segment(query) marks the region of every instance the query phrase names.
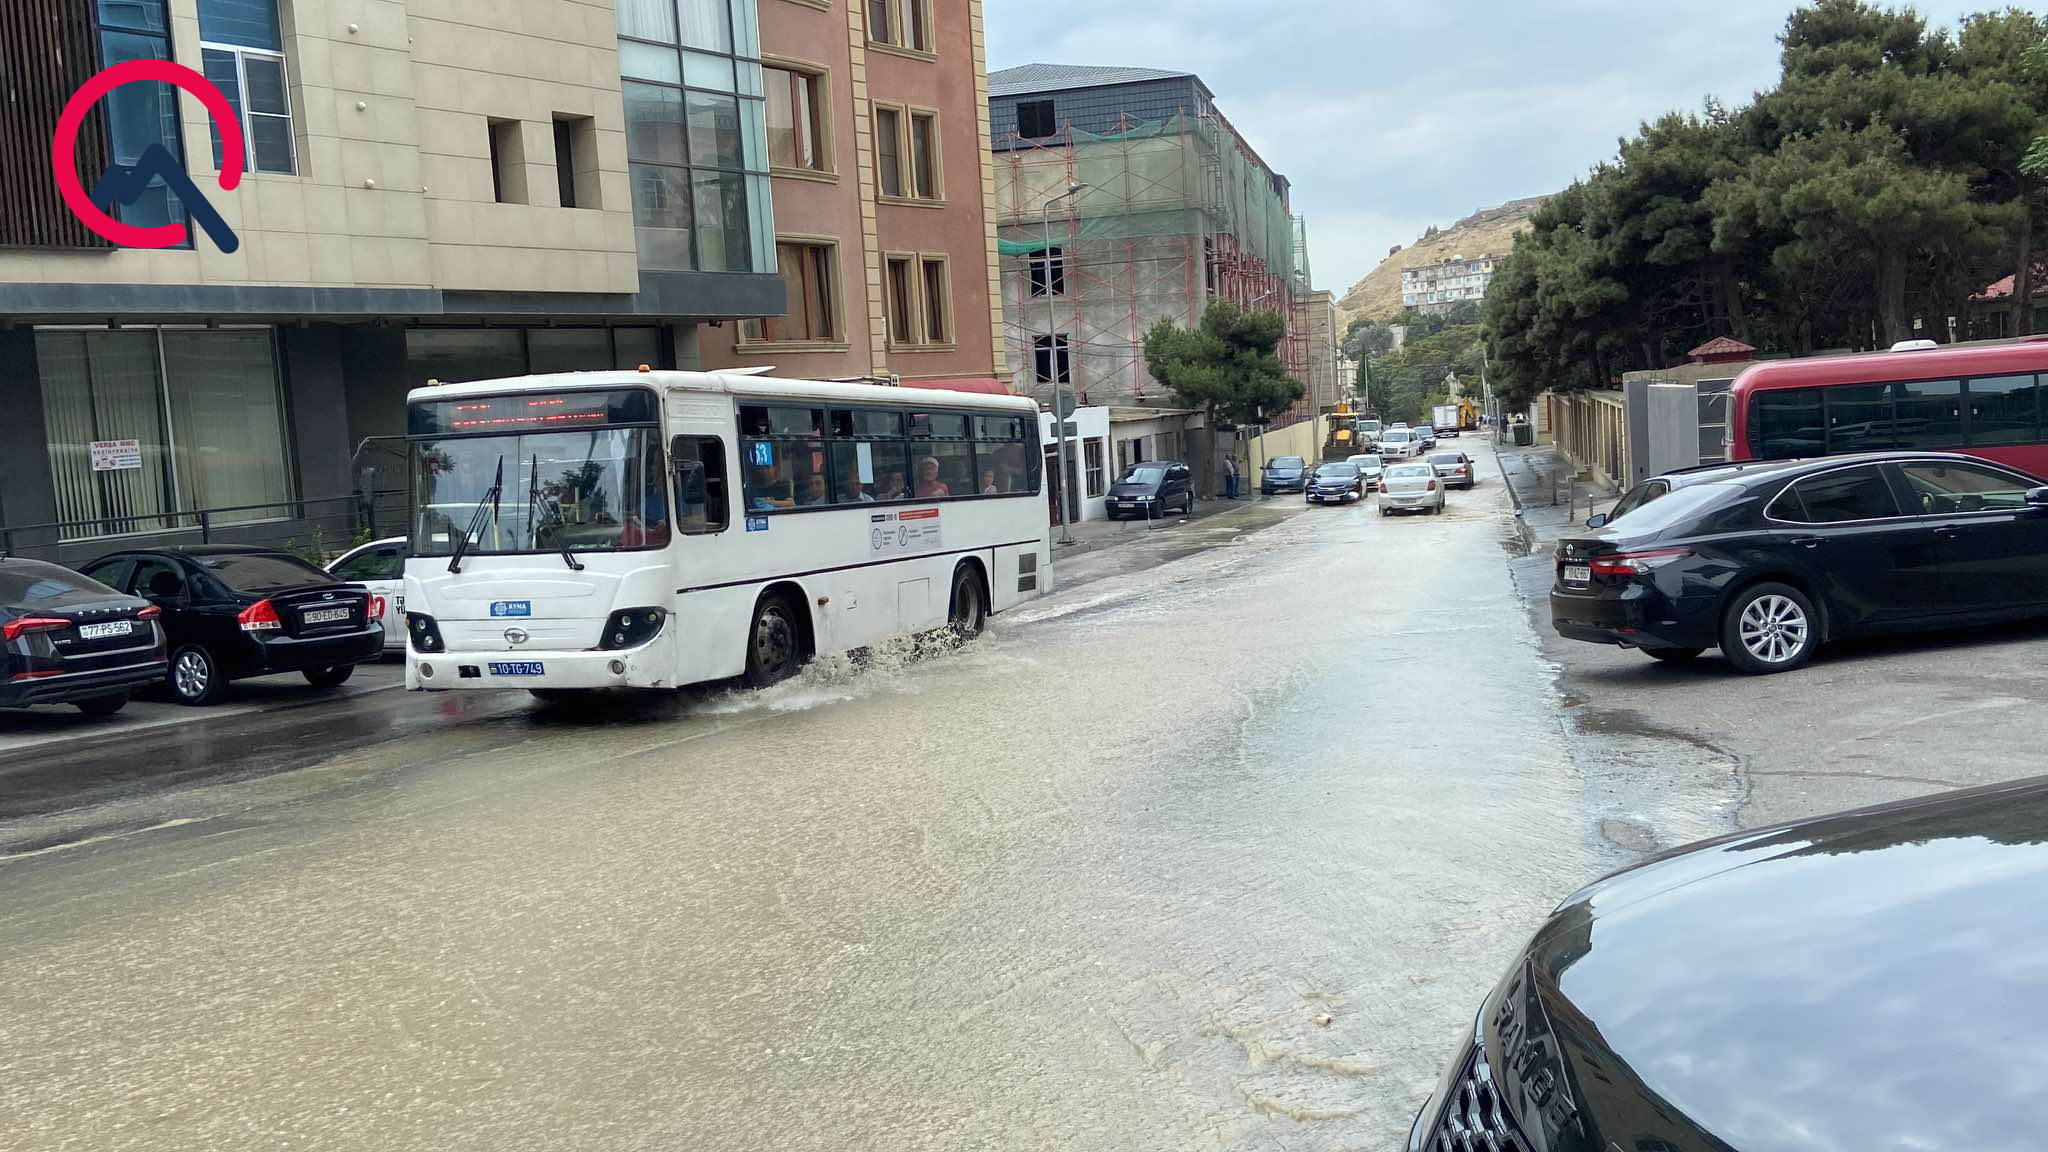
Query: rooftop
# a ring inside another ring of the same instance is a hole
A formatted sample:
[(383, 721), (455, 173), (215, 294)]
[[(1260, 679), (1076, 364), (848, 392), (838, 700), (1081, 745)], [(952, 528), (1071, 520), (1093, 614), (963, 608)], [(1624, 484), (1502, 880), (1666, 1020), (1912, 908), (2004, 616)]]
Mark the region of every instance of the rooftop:
[(1032, 63), (998, 71), (989, 75), (988, 91), (991, 98), (1080, 89), (1166, 79), (1194, 78), (1192, 73), (1133, 67), (1097, 66)]

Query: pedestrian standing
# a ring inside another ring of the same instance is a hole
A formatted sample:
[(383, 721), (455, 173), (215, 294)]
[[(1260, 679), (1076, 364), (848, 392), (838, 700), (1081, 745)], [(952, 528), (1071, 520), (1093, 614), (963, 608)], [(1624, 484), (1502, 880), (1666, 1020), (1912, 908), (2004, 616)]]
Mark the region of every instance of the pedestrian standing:
[(1238, 474), (1233, 453), (1225, 457), (1225, 476), (1226, 498), (1235, 501), (1238, 497)]

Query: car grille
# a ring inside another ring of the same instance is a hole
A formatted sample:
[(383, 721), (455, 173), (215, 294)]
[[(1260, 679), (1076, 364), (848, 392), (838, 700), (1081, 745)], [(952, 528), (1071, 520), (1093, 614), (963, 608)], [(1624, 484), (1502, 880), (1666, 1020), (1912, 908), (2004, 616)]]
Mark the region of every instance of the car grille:
[(1467, 1060), (1464, 1070), (1454, 1087), (1452, 1097), (1444, 1103), (1436, 1128), (1425, 1145), (1425, 1152), (1529, 1152), (1529, 1148), (1493, 1084), (1482, 1054), (1476, 1050)]

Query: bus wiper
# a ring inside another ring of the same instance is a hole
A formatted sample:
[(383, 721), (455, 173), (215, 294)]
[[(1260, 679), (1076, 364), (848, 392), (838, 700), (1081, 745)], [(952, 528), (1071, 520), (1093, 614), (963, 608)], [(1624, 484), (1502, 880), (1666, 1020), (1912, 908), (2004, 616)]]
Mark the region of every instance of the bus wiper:
[[(541, 492), (538, 482), (538, 454), (536, 454), (530, 476), (529, 487), (529, 504), (527, 512), (527, 523), (532, 526), (536, 545), (541, 527), (536, 521), (536, 514), (541, 498)], [(565, 538), (558, 535), (559, 547), (558, 551), (569, 568), (574, 571), (582, 571), (586, 567), (575, 558)], [(549, 522), (566, 528), (566, 522), (561, 516), (558, 504), (549, 509)]]
[(501, 453), (498, 459), (493, 483), (480, 500), (462, 537), (453, 550), (447, 570), (452, 574), (460, 574), (460, 563), (467, 551), (471, 541), (481, 530), (487, 505), (494, 522), (499, 515), (499, 500), (502, 490), (503, 458)]

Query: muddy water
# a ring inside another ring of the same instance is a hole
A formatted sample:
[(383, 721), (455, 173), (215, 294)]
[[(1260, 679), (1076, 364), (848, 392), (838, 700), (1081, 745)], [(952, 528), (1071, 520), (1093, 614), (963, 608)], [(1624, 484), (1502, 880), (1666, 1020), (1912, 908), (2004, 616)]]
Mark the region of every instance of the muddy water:
[(193, 788), (129, 814), (122, 834), (0, 863), (0, 1099), (11, 1148), (1332, 1149), (1394, 1146), (1487, 987), (1550, 904), (1618, 857), (1589, 810), (1535, 643), (1500, 562), (1509, 517), (1496, 484), (1454, 497), (1449, 516), (1383, 520), (1368, 508), (1320, 509), (1186, 555), (1161, 555), (1001, 619), (985, 639), (938, 659), (884, 652), (865, 668), (837, 662), (758, 695), (700, 694), (654, 714), (591, 719), (515, 709), (341, 755), (307, 771)]

